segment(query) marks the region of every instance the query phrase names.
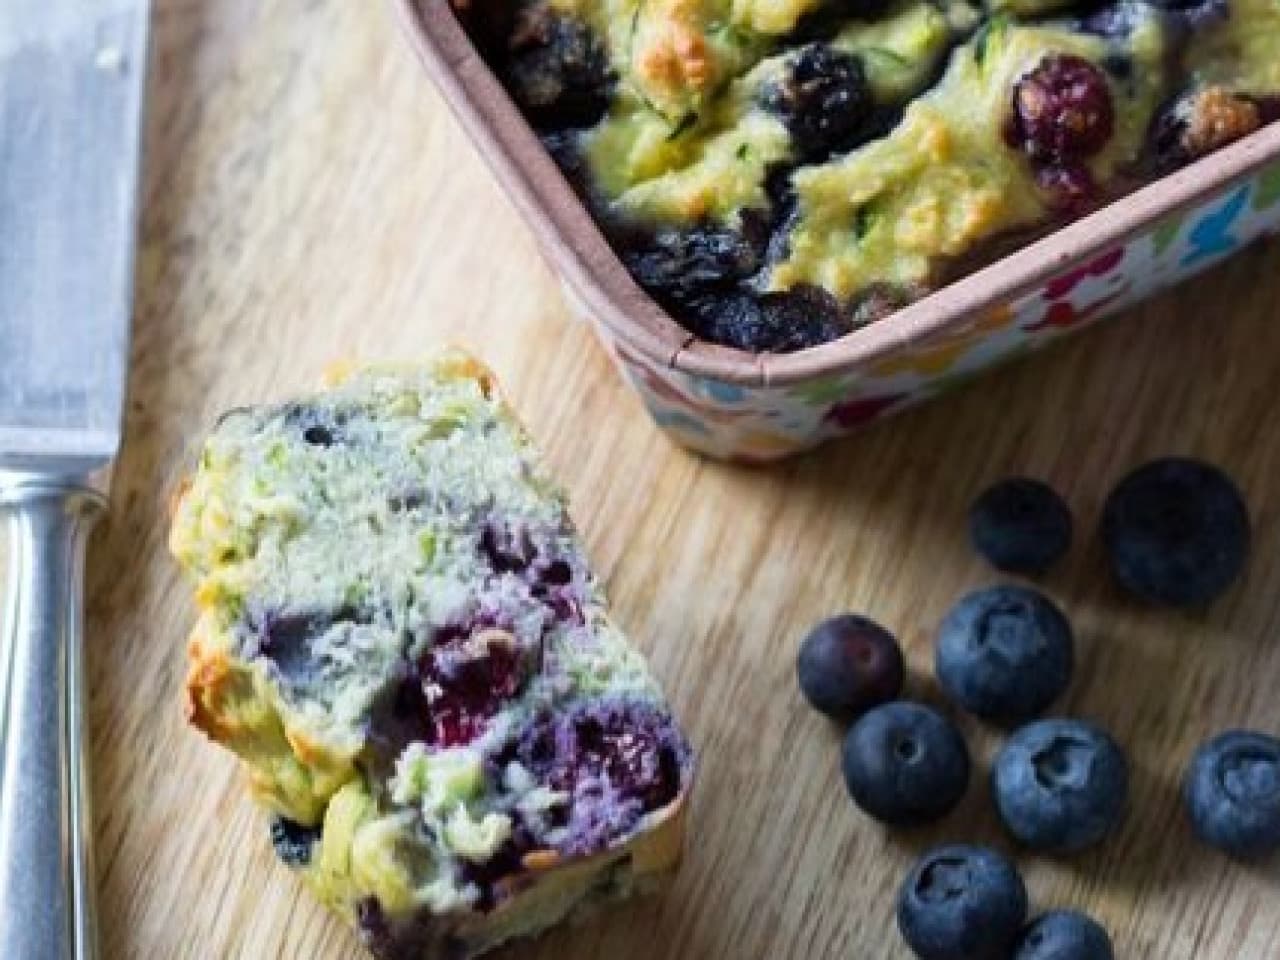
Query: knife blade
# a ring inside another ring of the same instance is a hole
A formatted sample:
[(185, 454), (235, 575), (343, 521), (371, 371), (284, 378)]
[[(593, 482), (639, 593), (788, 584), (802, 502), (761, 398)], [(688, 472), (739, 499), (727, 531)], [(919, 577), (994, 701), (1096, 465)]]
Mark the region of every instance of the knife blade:
[(0, 269), (0, 468), (81, 475), (106, 464), (120, 444), (134, 262), (137, 186), (149, 0), (5, 0), (0, 5)]
[(106, 502), (96, 488), (120, 445), (132, 303), (138, 179), (150, 11), (150, 0), (0, 0), (0, 515), (7, 520), (9, 554), (0, 637), (0, 956), (36, 960), (90, 960), (97, 955), (83, 663), (83, 570), (87, 537)]

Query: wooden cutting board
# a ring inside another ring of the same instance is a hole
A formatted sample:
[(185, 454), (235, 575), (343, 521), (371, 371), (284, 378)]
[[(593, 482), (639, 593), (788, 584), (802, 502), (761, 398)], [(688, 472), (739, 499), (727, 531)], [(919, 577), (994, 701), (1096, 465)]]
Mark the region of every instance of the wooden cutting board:
[[(912, 856), (936, 841), (1004, 842), (980, 776), (960, 811), (932, 830), (888, 834), (854, 812), (838, 777), (838, 733), (802, 705), (792, 676), (796, 645), (808, 624), (835, 611), (865, 610), (896, 630), (910, 649), (912, 695), (936, 700), (929, 669), (933, 629), (959, 592), (995, 578), (965, 547), (964, 508), (984, 482), (1013, 473), (1045, 476), (1069, 496), (1078, 514), (1078, 547), (1045, 587), (1070, 612), (1080, 637), (1080, 674), (1061, 710), (1102, 719), (1130, 749), (1135, 771), (1132, 811), (1122, 833), (1100, 850), (1067, 862), (1021, 857), (1036, 905), (1087, 908), (1114, 932), (1120, 958), (1263, 960), (1280, 956), (1280, 884), (1274, 870), (1239, 868), (1193, 842), (1177, 802), (1177, 777), (1195, 742), (1229, 725), (1280, 729), (1280, 250), (1257, 250), (1118, 322), (846, 442), (773, 470), (730, 469), (680, 452), (655, 431), (586, 329), (570, 319), (531, 238), (411, 58), (383, 5), (365, 0), (159, 0), (139, 300), (127, 444), (116, 475), (114, 516), (92, 548), (89, 625), (102, 921), (108, 958), (356, 958), (356, 940), (318, 907), (274, 857), (234, 761), (184, 726), (178, 701), (192, 604), (165, 547), (167, 499), (217, 412), (306, 388), (333, 357), (411, 357), (446, 339), (470, 343), (491, 361), (564, 483), (620, 618), (651, 658), (702, 754), (687, 862), (672, 891), (506, 953), (532, 960), (758, 958), (907, 958), (891, 922), (895, 890)], [(1243, 483), (1257, 519), (1256, 551), (1244, 582), (1202, 617), (1150, 611), (1123, 599), (1104, 577), (1094, 526), (1108, 484), (1141, 459), (1175, 451), (1220, 461)], [(984, 766), (998, 739), (970, 723), (965, 727)]]

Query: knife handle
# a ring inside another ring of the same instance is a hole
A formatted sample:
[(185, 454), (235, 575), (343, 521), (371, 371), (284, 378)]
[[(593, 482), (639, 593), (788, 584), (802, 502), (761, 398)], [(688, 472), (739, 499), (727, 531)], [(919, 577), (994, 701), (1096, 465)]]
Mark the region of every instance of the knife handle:
[(5, 610), (0, 645), (0, 956), (8, 960), (92, 960), (98, 956), (93, 894), (92, 821), (90, 816), (83, 652), (83, 578), (87, 536), (106, 505), (104, 500), (78, 481), (32, 478), (6, 486), (0, 476), (0, 514), (7, 515), (10, 540)]

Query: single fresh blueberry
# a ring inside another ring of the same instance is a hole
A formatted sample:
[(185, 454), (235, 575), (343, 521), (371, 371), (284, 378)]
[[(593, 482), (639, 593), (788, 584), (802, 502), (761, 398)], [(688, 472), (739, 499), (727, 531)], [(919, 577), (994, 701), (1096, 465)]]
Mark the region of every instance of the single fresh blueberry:
[(970, 535), (974, 548), (996, 568), (1008, 572), (1032, 575), (1043, 574), (1068, 551), (1072, 538), (1072, 515), (1067, 505), (1052, 487), (1038, 480), (1017, 478), (999, 482), (985, 490), (974, 502), (969, 513)]
[(1099, 842), (1119, 821), (1126, 807), (1128, 790), (1128, 764), (1120, 747), (1105, 731), (1090, 723), (1072, 719), (1052, 719), (1035, 722), (1015, 732), (998, 755), (993, 772), (993, 793), (1000, 818), (1015, 838), (1032, 849), (1063, 853), (1077, 852)]
[(1149, 602), (1172, 606), (1200, 606), (1211, 602), (1237, 578), (1246, 561), (1250, 542), (1250, 523), (1246, 505), (1235, 483), (1215, 466), (1189, 459), (1173, 458), (1158, 460), (1137, 469), (1122, 480), (1107, 499), (1102, 520), (1102, 536), (1115, 576), (1126, 589)]
[(320, 841), (322, 830), (320, 826), (310, 827), (277, 815), (270, 821), (270, 831), (271, 841), (278, 857), (286, 865), (293, 868), (305, 867), (310, 862), (313, 846)]
[(1113, 946), (1105, 929), (1090, 917), (1075, 911), (1055, 911), (1046, 914), (1031, 924), (1024, 933), (1011, 960), (1114, 960)]
[(849, 614), (827, 619), (812, 629), (802, 642), (797, 660), (797, 676), (801, 691), (814, 708), (846, 724), (879, 704), (894, 700), (902, 690), (905, 671), (903, 656), (896, 639), (885, 628), (865, 617)]
[(864, 812), (886, 824), (908, 826), (935, 821), (953, 809), (963, 796), (970, 780), (970, 760), (965, 741), (953, 723), (932, 709), (919, 704), (903, 701), (880, 705), (866, 714), (850, 729), (843, 746), (843, 775), (852, 799)]
[(1033, 589), (1004, 585), (978, 590), (962, 598), (945, 617), (939, 632), (935, 661), (936, 674), (944, 690), (966, 710), (991, 721), (1008, 725), (1023, 723), (1042, 713), (1067, 689), (1074, 668), (1073, 633), (1065, 616), (1048, 598)]
[(1196, 832), (1205, 842), (1239, 859), (1262, 859), (1280, 848), (1280, 740), (1264, 734), (1244, 731), (1230, 731), (1210, 740), (1197, 751), (1184, 781), (1184, 802)]
[(999, 853), (983, 847), (955, 845), (938, 848), (925, 854), (912, 868), (899, 894), (897, 917), (902, 936), (920, 960), (1007, 960), (1024, 923), (1029, 905), (1025, 886), (1015, 867)]

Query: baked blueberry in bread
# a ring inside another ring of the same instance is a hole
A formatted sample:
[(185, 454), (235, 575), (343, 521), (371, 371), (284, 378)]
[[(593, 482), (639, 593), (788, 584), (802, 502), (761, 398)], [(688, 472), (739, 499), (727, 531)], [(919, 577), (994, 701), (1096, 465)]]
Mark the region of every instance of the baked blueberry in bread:
[(1271, 0), (641, 0), (453, 0), (454, 6), (511, 94), (581, 193), (635, 280), (698, 338), (750, 351), (787, 352), (835, 339), (1158, 177), (1252, 132), (1280, 115), (1280, 5)]
[(190, 721), (245, 762), (255, 796), (271, 814), (271, 841), (325, 903), (352, 922), (376, 957), (421, 959), (473, 957), (509, 939), (531, 935), (590, 905), (646, 886), (674, 868), (680, 852), (683, 810), (692, 775), (692, 753), (645, 664), (610, 618), (558, 488), (480, 363), (452, 351), (420, 365), (347, 370), (326, 391), (285, 405), (229, 411), (216, 425), (176, 503), (170, 548), (195, 582), (199, 617), (191, 638), (187, 696)]

